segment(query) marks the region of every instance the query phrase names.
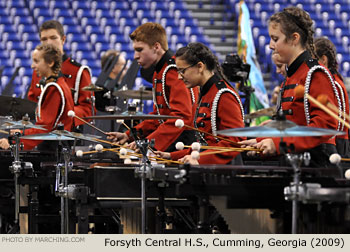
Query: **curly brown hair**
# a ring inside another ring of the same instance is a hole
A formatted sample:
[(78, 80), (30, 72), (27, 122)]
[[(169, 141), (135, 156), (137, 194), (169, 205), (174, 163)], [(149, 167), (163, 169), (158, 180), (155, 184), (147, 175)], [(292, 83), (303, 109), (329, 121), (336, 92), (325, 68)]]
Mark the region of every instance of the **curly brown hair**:
[(47, 64), (54, 62), (54, 64), (51, 68), (54, 74), (56, 75), (60, 72), (62, 63), (62, 54), (59, 49), (55, 46), (50, 44), (39, 44), (35, 49), (35, 50), (42, 51), (44, 60)]
[(314, 32), (313, 27), (313, 21), (310, 16), (307, 12), (297, 7), (287, 7), (282, 11), (274, 14), (269, 18), (269, 23), (276, 23), (281, 25), (282, 33), (286, 35), (286, 40), (292, 39), (292, 34), (296, 32), (300, 35), (301, 41), (301, 45), (309, 51), (312, 55), (312, 56), (316, 57), (313, 39)]

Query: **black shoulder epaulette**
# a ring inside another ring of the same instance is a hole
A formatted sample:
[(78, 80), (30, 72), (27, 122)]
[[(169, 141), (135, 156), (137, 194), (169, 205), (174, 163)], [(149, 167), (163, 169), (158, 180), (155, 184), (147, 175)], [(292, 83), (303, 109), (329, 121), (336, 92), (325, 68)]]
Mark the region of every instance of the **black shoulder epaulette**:
[(60, 70), (57, 77), (57, 78), (64, 77), (65, 77), (65, 76)]
[(81, 67), (81, 64), (73, 59), (70, 59), (70, 63), (76, 66)]
[(311, 69), (313, 67), (317, 65), (319, 65), (318, 60), (310, 58), (311, 59), (307, 59), (306, 62), (307, 66)]
[(223, 88), (226, 88), (226, 86), (224, 82), (222, 81), (220, 81), (215, 84), (216, 86), (219, 90)]
[(168, 59), (168, 65), (176, 64), (175, 63), (175, 59), (172, 57)]

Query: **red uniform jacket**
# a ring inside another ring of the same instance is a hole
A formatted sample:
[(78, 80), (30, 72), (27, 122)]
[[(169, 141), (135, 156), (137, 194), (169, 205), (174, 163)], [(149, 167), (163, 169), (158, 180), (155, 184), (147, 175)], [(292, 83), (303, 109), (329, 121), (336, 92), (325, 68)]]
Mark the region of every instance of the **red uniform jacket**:
[[(73, 118), (67, 115), (69, 110), (73, 110), (74, 106), (71, 91), (68, 86), (63, 77), (58, 78), (56, 83), (54, 82), (50, 82), (46, 84), (39, 98), (36, 113), (36, 125), (43, 125), (48, 131), (44, 131), (39, 129), (31, 129), (25, 130), (25, 135), (30, 135), (34, 134), (47, 133), (56, 129), (57, 125), (60, 123), (64, 124), (64, 129), (70, 131), (72, 130), (73, 122)], [(37, 140), (20, 140), (24, 145), (24, 150), (30, 150), (42, 142)]]
[[(74, 60), (70, 58), (64, 53), (61, 71), (69, 88), (76, 90), (73, 95), (74, 105), (74, 111), (77, 116), (82, 117), (92, 116), (91, 97), (91, 92), (82, 90), (82, 88), (87, 86), (91, 84), (91, 76), (89, 71), (87, 67), (80, 64)], [(41, 92), (41, 89), (39, 84), (40, 78), (34, 70), (32, 77), (31, 85), (28, 94), (28, 99), (37, 103)], [(77, 119), (74, 119), (74, 125), (76, 126), (80, 125), (84, 123)]]
[[(216, 131), (227, 129), (244, 127), (243, 114), (242, 116), (243, 109), (238, 95), (231, 86), (223, 81), (216, 75), (213, 75), (201, 89), (200, 94), (199, 104), (196, 104), (195, 125), (200, 130), (214, 134), (214, 131), (212, 121), (216, 121)], [(207, 155), (201, 156), (198, 162), (201, 164), (225, 164), (230, 162), (233, 158), (239, 154), (238, 152), (226, 152), (224, 153)], [(205, 134), (201, 134), (200, 138), (201, 142), (205, 142), (210, 146), (217, 146), (232, 147), (232, 143), (217, 139), (212, 136)], [(171, 159), (176, 160), (191, 153), (191, 149), (184, 149), (184, 150), (171, 153)], [(220, 91), (222, 93), (217, 104), (216, 115), (215, 119), (211, 117), (212, 110), (214, 103), (214, 99)], [(226, 137), (229, 139), (236, 142), (243, 140), (243, 137)], [(214, 150), (206, 150), (200, 153), (212, 152)]]
[[(153, 90), (155, 99), (152, 112), (149, 114), (158, 114), (162, 115), (179, 116), (181, 117), (186, 125), (191, 125), (193, 116), (192, 113), (192, 105), (198, 98), (198, 89), (193, 89), (193, 93), (188, 89), (186, 87), (183, 81), (178, 79), (178, 73), (172, 57), (170, 51), (167, 51), (158, 63), (157, 63), (153, 77)], [(165, 151), (180, 135), (183, 132), (184, 128), (179, 128), (175, 127), (175, 123), (176, 119), (169, 119), (162, 122), (155, 120), (146, 120), (134, 127), (138, 130), (142, 129), (144, 135), (150, 140), (155, 138), (155, 149), (162, 151)], [(164, 81), (164, 91), (163, 88), (163, 83), (162, 78)], [(129, 131), (125, 132), (129, 135)]]
[[(347, 91), (343, 81), (342, 80), (338, 75), (333, 75), (336, 82), (341, 86), (341, 91), (338, 86), (338, 91), (341, 98), (342, 98), (342, 96), (341, 94), (345, 95), (344, 96), (342, 100), (342, 107), (344, 102), (345, 104), (345, 111), (348, 116), (349, 114), (349, 99)], [(340, 135), (336, 137), (338, 138), (349, 139), (349, 130), (345, 125), (343, 128), (344, 133), (345, 132), (347, 133), (344, 135)], [(345, 121), (347, 120), (345, 119), (344, 119)]]
[[(314, 66), (318, 65), (318, 62), (311, 57), (307, 51), (305, 51), (289, 66), (285, 83), (281, 87), (282, 95), (281, 102), (281, 106), (286, 115), (286, 119), (292, 121), (300, 126), (306, 126), (331, 129), (337, 130), (338, 125), (338, 121), (334, 119), (312, 102), (308, 102), (310, 121), (308, 125), (307, 122), (304, 107), (304, 99), (295, 97), (294, 89), (297, 85), (301, 85), (305, 86), (306, 79), (308, 71)], [(326, 73), (321, 70), (316, 70), (312, 75), (309, 91), (309, 95), (316, 99), (320, 94), (327, 94), (329, 101), (337, 105), (338, 102), (333, 88), (331, 82)], [(287, 143), (287, 145), (294, 144), (295, 150), (297, 152), (301, 152), (315, 147), (323, 143), (335, 144), (335, 138), (328, 136), (323, 136), (321, 137), (293, 137), (283, 138), (283, 141)], [(274, 143), (278, 153), (280, 153), (279, 146), (280, 138), (273, 138)]]
[[(345, 126), (342, 123), (341, 128), (345, 133), (345, 135), (342, 135), (336, 136), (336, 140), (337, 150), (339, 154), (343, 157), (349, 157), (350, 155), (349, 150), (350, 152), (349, 145), (349, 129)], [(349, 99), (347, 91), (343, 82), (339, 75), (335, 74), (333, 76), (336, 82), (338, 89), (339, 95), (341, 99), (342, 111), (344, 111), (344, 106), (345, 108), (345, 112), (348, 116), (349, 114)], [(346, 121), (348, 121), (348, 120), (344, 118), (344, 116), (341, 117)]]

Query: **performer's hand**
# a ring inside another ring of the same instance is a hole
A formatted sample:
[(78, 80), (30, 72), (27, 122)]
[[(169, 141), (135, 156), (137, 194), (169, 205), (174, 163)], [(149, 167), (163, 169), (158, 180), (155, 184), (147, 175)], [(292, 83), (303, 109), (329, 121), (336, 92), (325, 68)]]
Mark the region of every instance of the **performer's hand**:
[(1, 139), (0, 140), (0, 147), (1, 149), (5, 149), (6, 150), (10, 148), (10, 146), (7, 138), (3, 138)]
[(138, 149), (135, 141), (131, 142), (131, 143), (127, 145), (128, 148), (135, 151), (137, 154), (139, 151), (139, 149)]
[(255, 146), (253, 145), (257, 144), (257, 140), (255, 139), (248, 139), (250, 140), (246, 140), (238, 142), (240, 145), (241, 143), (241, 147), (243, 148), (251, 146)]
[[(245, 140), (237, 143), (241, 144), (242, 149), (243, 148), (248, 147), (253, 147), (254, 145), (254, 148), (257, 143), (257, 140), (255, 139), (248, 139), (250, 140)], [(248, 151), (247, 154), (249, 156), (256, 156), (257, 154), (257, 152), (253, 151)]]
[(265, 155), (276, 155), (276, 148), (274, 143), (272, 139), (270, 138), (266, 139), (265, 139), (257, 143), (254, 147), (255, 147), (262, 150), (262, 154)]
[(122, 144), (126, 143), (129, 139), (128, 135), (126, 133), (114, 132), (107, 132), (107, 139), (109, 139), (113, 141), (113, 142), (117, 142), (117, 143), (122, 145)]
[(180, 162), (186, 163), (194, 165), (198, 165), (199, 164), (198, 160), (192, 158), (191, 155), (186, 155), (186, 156), (178, 160)]
[(170, 161), (171, 157), (170, 152), (155, 151), (153, 152), (155, 153), (157, 157), (165, 159), (169, 159)]

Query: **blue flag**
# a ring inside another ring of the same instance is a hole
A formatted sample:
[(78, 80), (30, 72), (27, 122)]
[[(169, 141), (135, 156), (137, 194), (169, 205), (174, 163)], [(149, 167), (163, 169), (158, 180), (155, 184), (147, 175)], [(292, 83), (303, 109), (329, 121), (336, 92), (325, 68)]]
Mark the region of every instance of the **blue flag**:
[[(256, 91), (251, 95), (250, 100), (250, 113), (261, 109), (269, 107), (268, 95), (264, 85), (262, 74), (259, 65), (257, 61), (256, 53), (250, 22), (250, 16), (248, 7), (244, 1), (240, 1), (240, 7), (238, 31), (238, 40), (237, 44), (239, 56), (243, 59), (243, 62), (249, 64), (251, 68), (250, 69), (248, 84), (252, 86)], [(257, 125), (269, 118), (265, 117), (261, 117), (256, 120), (253, 124)]]

